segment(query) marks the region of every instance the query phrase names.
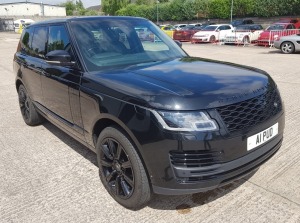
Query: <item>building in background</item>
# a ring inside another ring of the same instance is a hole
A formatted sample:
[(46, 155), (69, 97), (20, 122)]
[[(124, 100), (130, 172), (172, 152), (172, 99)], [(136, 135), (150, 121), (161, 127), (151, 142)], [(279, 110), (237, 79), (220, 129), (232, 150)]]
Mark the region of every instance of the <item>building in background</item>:
[(27, 16), (43, 16), (50, 17), (52, 16), (57, 17), (66, 16), (66, 11), (65, 7), (54, 5), (45, 4), (41, 3), (35, 3), (24, 1), (22, 2), (2, 3), (0, 3), (0, 17), (6, 17)]

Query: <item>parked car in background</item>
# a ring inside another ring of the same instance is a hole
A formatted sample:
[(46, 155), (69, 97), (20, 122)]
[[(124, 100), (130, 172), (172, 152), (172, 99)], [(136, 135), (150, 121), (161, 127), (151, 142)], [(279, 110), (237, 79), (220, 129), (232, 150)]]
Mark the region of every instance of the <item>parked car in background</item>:
[(162, 30), (169, 36), (172, 38), (173, 38), (174, 30), (175, 30), (174, 26), (168, 25), (164, 26), (162, 26), (161, 29)]
[(282, 19), (277, 23), (288, 23), (295, 24), (293, 25), (297, 28), (295, 29), (299, 29), (300, 27), (300, 19), (294, 18), (284, 18), (286, 19)]
[(291, 23), (275, 23), (270, 26), (263, 32), (259, 35), (257, 44), (260, 45), (265, 46), (272, 45), (274, 42), (275, 37), (278, 37), (292, 35), (296, 34), (300, 31), (297, 29), (296, 29), (295, 25)]
[(141, 40), (149, 40), (149, 33), (147, 29), (142, 27), (136, 27), (135, 30), (138, 36)]
[(173, 35), (173, 39), (175, 40), (182, 41), (190, 41), (192, 36), (197, 32), (199, 31), (200, 26), (186, 25), (188, 26), (184, 27), (180, 30), (175, 30)]
[(253, 24), (254, 24), (253, 20), (249, 19), (242, 19), (238, 20), (233, 20), (231, 23), (232, 26), (235, 27), (242, 25)]
[(210, 25), (214, 25), (217, 23), (205, 23), (198, 27), (199, 30), (202, 30), (206, 27)]
[(193, 26), (198, 27), (202, 26), (202, 23), (191, 23), (193, 24), (188, 24), (188, 26)]
[(212, 42), (215, 42), (223, 39), (229, 34), (233, 31), (233, 26), (229, 24), (220, 24), (218, 25), (210, 25), (199, 31), (194, 34), (191, 39), (191, 43)]
[(179, 30), (188, 25), (189, 24), (177, 24), (173, 26), (175, 27), (174, 28), (177, 30)]
[(224, 41), (225, 44), (231, 44), (229, 43), (238, 44), (248, 44), (254, 42), (256, 42), (260, 33), (261, 33), (264, 31), (262, 26), (257, 24), (252, 24), (250, 25), (245, 25), (237, 26), (232, 33), (229, 33), (226, 37)]
[(295, 35), (279, 37), (276, 38), (274, 42), (274, 47), (281, 50), (282, 52), (286, 54), (290, 54), (296, 52), (300, 52), (300, 34), (295, 34)]
[(13, 21), (14, 27), (15, 32), (20, 32), (20, 30), (21, 30), (27, 26), (34, 23), (35, 21), (31, 19), (17, 19), (19, 20), (15, 20), (14, 23)]

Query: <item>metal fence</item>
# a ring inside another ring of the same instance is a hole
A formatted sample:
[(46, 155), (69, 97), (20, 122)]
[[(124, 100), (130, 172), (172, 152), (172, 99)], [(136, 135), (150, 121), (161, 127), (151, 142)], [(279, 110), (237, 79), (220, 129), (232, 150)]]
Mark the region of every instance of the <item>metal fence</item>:
[(283, 36), (288, 36), (296, 34), (300, 34), (300, 29), (287, 29), (285, 30), (273, 30), (269, 31), (268, 35), (261, 36), (259, 39), (257, 44), (259, 45), (268, 46), (272, 47), (274, 45), (274, 41), (278, 38), (282, 37)]
[(7, 31), (14, 31), (14, 28), (13, 19), (4, 18), (6, 19), (0, 18), (0, 32)]

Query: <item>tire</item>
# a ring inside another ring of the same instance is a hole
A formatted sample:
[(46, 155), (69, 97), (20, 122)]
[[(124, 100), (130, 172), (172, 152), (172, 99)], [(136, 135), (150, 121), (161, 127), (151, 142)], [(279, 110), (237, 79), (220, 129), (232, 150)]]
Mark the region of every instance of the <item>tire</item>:
[(243, 44), (250, 44), (250, 40), (248, 36), (247, 36), (243, 38)]
[(22, 116), (25, 123), (30, 126), (35, 126), (41, 124), (44, 120), (44, 118), (38, 113), (31, 100), (24, 86), (25, 85), (20, 85), (18, 89), (19, 104)]
[(209, 40), (209, 42), (214, 43), (216, 40), (215, 36), (211, 36)]
[(97, 158), (99, 169), (99, 175), (103, 185), (110, 195), (121, 205), (129, 209), (136, 210), (144, 207), (151, 198), (151, 190), (146, 172), (141, 160), (138, 155), (135, 148), (123, 131), (113, 127), (107, 127), (99, 135), (96, 146)]
[(280, 45), (282, 46), (280, 47), (282, 52), (285, 54), (290, 54), (294, 53), (295, 49), (295, 47), (293, 43), (291, 42), (284, 42)]

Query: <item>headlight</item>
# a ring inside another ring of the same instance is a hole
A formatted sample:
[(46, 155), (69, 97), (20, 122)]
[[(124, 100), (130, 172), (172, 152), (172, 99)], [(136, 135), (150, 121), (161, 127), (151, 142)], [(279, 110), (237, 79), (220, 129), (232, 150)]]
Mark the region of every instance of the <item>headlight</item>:
[(155, 116), (165, 129), (169, 130), (178, 131), (213, 131), (218, 130), (217, 124), (216, 124), (214, 120), (211, 120), (208, 115), (203, 112), (172, 112), (156, 111), (152, 111)]

